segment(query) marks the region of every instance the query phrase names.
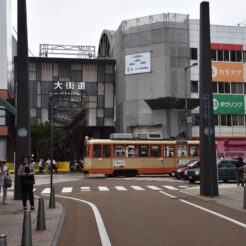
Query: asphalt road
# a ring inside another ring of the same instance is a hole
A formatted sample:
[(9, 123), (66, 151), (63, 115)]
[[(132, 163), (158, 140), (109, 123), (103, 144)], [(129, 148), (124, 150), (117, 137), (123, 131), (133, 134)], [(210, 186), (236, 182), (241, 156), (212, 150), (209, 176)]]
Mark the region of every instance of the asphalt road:
[[(194, 246), (245, 245), (246, 241), (246, 232), (245, 228), (246, 218), (246, 213), (228, 208), (217, 204), (210, 203), (192, 196), (182, 193), (183, 186), (191, 186), (186, 182), (173, 180), (169, 178), (157, 177), (118, 179), (107, 179), (100, 177), (92, 178), (79, 178), (79, 180), (56, 183), (56, 200), (63, 204), (66, 209), (66, 214), (62, 231), (58, 246), (77, 245), (93, 246), (102, 245), (127, 246), (163, 245), (167, 246), (188, 245)], [(42, 185), (37, 187), (36, 194), (40, 194), (47, 185)], [(240, 225), (241, 221), (244, 226)]]

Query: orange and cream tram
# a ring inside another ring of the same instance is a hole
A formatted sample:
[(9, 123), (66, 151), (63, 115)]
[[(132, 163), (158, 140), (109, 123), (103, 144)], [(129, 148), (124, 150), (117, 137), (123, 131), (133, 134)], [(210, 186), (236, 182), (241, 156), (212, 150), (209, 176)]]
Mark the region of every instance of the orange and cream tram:
[(89, 174), (104, 174), (107, 176), (135, 176), (141, 174), (171, 174), (176, 170), (178, 166), (191, 160), (195, 160), (199, 159), (199, 141), (193, 140), (145, 140), (129, 139), (131, 140), (123, 139), (90, 139), (86, 136), (85, 140), (85, 144), (84, 171)]

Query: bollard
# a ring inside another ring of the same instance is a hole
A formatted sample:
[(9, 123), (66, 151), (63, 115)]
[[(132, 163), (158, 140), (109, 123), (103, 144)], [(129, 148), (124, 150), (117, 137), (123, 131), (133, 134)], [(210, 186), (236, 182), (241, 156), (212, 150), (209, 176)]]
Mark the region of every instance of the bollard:
[(7, 236), (4, 234), (0, 234), (0, 246), (7, 246)]
[(246, 209), (246, 186), (244, 184), (244, 199), (243, 208)]
[(54, 186), (52, 186), (51, 193), (50, 193), (49, 208), (55, 208), (55, 191)]
[(24, 213), (23, 225), (22, 232), (22, 237), (21, 246), (32, 246), (32, 235), (31, 218), (31, 211), (29, 210), (25, 210)]
[(37, 227), (36, 229), (40, 231), (45, 230), (46, 230), (45, 215), (44, 199), (45, 198), (41, 197), (39, 198), (38, 213), (37, 223)]

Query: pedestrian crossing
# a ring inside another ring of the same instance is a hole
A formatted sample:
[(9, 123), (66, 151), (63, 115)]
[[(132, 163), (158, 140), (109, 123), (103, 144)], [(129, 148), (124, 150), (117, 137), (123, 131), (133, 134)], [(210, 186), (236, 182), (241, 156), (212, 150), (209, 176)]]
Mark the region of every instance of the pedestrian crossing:
[[(127, 187), (118, 185), (110, 187), (104, 186), (97, 186), (93, 187), (87, 186), (81, 186), (79, 189), (82, 192), (101, 191), (99, 192), (118, 191), (122, 192), (127, 191), (144, 191), (148, 190), (159, 191), (167, 189), (167, 190), (171, 190), (173, 191), (187, 188), (189, 186), (181, 186), (176, 187), (168, 185), (158, 185), (160, 186), (152, 185), (141, 186), (137, 185), (132, 185)], [(70, 187), (62, 187), (60, 192), (63, 193), (70, 193), (74, 191), (78, 191), (78, 188)], [(50, 192), (50, 188), (44, 188), (41, 192), (41, 194), (49, 194)]]

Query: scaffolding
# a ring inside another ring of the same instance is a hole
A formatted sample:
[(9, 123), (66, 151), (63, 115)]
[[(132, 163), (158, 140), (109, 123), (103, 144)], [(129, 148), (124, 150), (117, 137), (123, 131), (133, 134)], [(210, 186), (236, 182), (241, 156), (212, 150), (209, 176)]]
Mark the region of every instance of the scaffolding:
[(73, 58), (90, 59), (94, 59), (95, 57), (95, 46), (91, 46), (73, 45), (67, 45), (47, 44), (40, 44), (39, 52), (39, 56), (42, 57), (66, 57)]

